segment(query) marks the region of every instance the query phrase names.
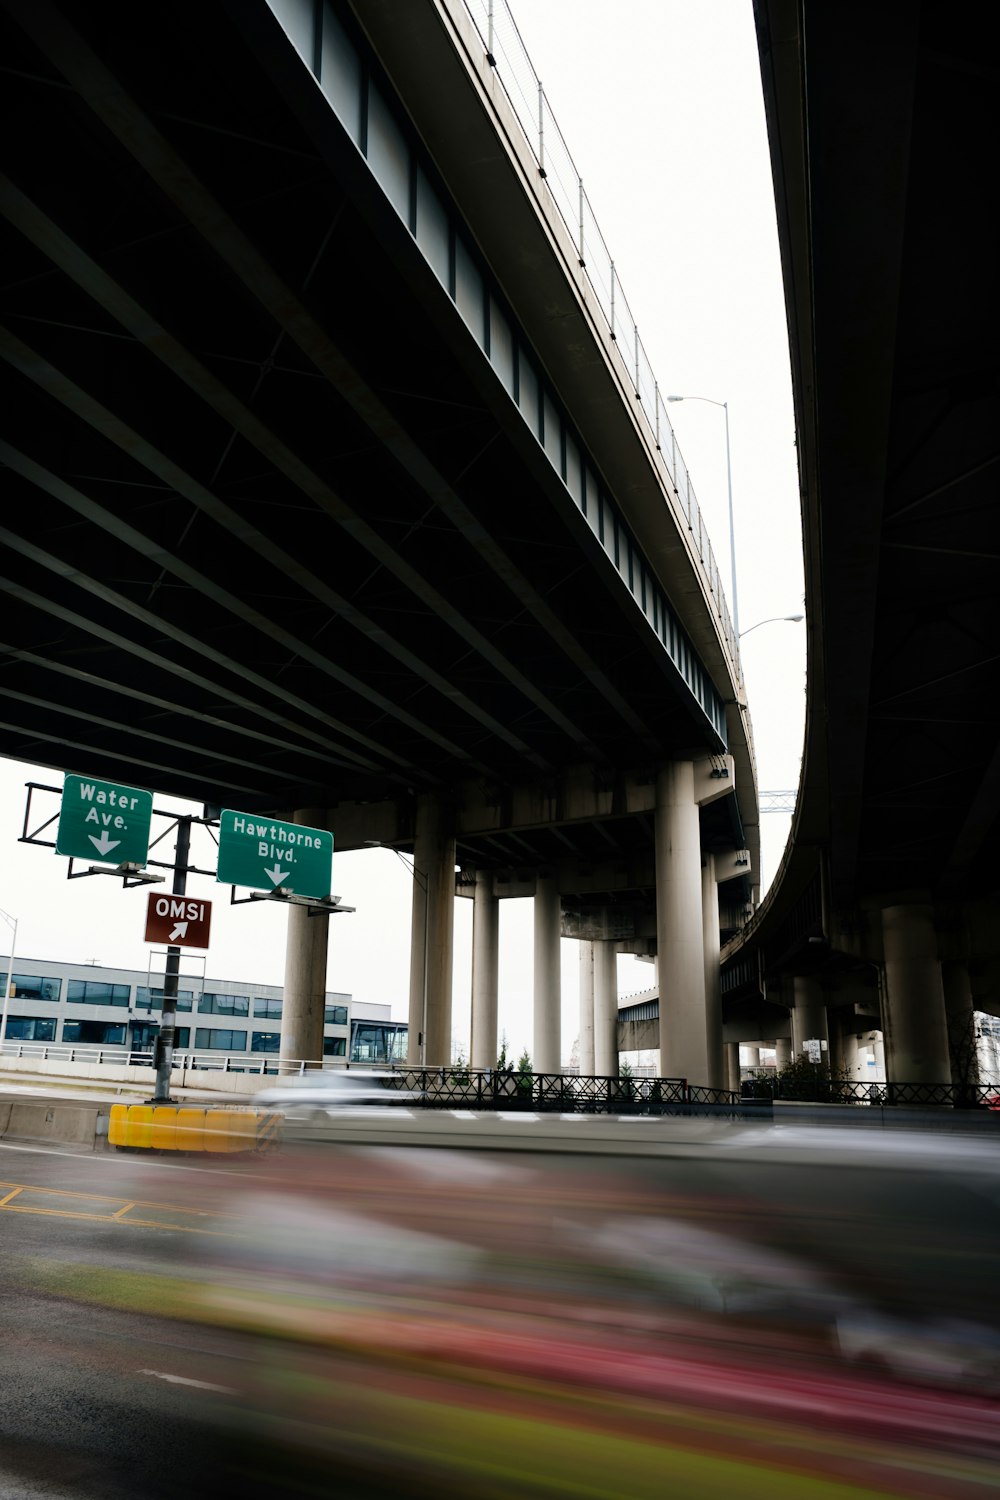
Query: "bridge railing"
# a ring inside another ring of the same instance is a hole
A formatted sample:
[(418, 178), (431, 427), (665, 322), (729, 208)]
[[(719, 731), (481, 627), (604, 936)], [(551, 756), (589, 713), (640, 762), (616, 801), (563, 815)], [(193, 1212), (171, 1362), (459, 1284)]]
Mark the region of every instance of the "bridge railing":
[(741, 1089), (743, 1099), (792, 1103), (843, 1104), (867, 1107), (932, 1106), (1000, 1109), (1000, 1087), (996, 1084), (966, 1084), (907, 1082), (876, 1082), (828, 1079), (778, 1079), (758, 1076), (744, 1080)]
[(583, 183), (522, 40), (507, 0), (462, 0), (505, 93), (565, 227), (576, 247), (578, 260), (594, 294), (593, 306), (600, 310), (620, 358), (621, 370), (635, 394), (636, 406), (653, 442), (667, 492), (673, 492), (680, 515), (686, 524), (738, 677), (742, 677), (738, 643), (711, 542), (653, 370), (618, 275), (617, 267), (601, 231)]
[[(694, 1084), (685, 1079), (642, 1076), (615, 1077), (496, 1069), (474, 1070), (460, 1063), (434, 1068), (412, 1068), (400, 1063), (373, 1062), (351, 1063), (281, 1058), (276, 1054), (175, 1051), (172, 1066), (179, 1072), (219, 1072), (275, 1077), (301, 1076), (322, 1066), (330, 1070), (380, 1071), (391, 1074), (390, 1089), (396, 1088), (432, 1108), (524, 1109), (541, 1112), (667, 1114), (702, 1109), (712, 1112), (744, 1112), (743, 1106), (775, 1102), (850, 1105), (865, 1107), (929, 1106), (1000, 1111), (1000, 1083), (962, 1085), (910, 1082), (870, 1082), (828, 1079), (788, 1080), (757, 1076), (743, 1080), (740, 1092)], [(16, 1058), (83, 1066), (153, 1068), (152, 1049), (7, 1040), (0, 1041), (0, 1058)]]

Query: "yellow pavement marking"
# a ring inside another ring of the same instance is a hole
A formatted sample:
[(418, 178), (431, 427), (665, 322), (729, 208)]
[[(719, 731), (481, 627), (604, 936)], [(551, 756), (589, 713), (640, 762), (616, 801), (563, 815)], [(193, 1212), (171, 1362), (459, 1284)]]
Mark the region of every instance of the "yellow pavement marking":
[[(0, 1201), (0, 1211), (39, 1216), (61, 1217), (91, 1222), (116, 1223), (129, 1227), (147, 1227), (219, 1237), (231, 1237), (240, 1232), (238, 1227), (249, 1222), (237, 1215), (216, 1211), (48, 1187), (0, 1181), (0, 1190), (9, 1189)], [(101, 1205), (101, 1212), (95, 1208), (51, 1207), (22, 1200), (16, 1203), (10, 1201), (21, 1195), (30, 1195), (43, 1198), (71, 1199), (84, 1204)], [(166, 1218), (127, 1216), (135, 1209), (183, 1216), (193, 1219), (221, 1221), (233, 1227), (211, 1228), (202, 1223), (182, 1223)], [(118, 1205), (112, 1213), (107, 1206)]]

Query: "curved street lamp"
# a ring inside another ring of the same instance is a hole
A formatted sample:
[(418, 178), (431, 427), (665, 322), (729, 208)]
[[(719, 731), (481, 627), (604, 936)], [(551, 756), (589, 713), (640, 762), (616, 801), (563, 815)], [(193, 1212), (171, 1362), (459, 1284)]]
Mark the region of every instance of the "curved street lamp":
[(749, 627), (744, 631), (739, 633), (739, 639), (752, 631), (767, 623), (786, 622), (798, 623), (804, 621), (804, 616), (801, 612), (780, 617), (772, 617), (756, 622), (753, 626)]
[(738, 639), (740, 635), (738, 612), (737, 583), (731, 469), (730, 437), (728, 403), (701, 396), (675, 395), (667, 395), (667, 402), (674, 403), (689, 400), (701, 401), (721, 407), (725, 414), (728, 502), (729, 534), (731, 561), (732, 619), (734, 633)]
[(389, 849), (406, 870), (423, 896), (423, 964), (422, 987), (421, 1026), (418, 1036), (419, 1060), (418, 1066), (425, 1067), (426, 1047), (428, 970), (428, 917), (429, 895), (427, 877), (416, 868), (415, 859), (412, 865), (397, 848), (378, 840), (363, 840), (363, 846)]

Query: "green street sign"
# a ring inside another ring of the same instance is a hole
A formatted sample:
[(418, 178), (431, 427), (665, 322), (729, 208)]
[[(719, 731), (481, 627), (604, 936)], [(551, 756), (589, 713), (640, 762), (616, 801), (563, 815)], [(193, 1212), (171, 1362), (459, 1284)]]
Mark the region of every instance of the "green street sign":
[(127, 863), (144, 865), (148, 852), (153, 798), (151, 792), (110, 782), (66, 774), (64, 781), (56, 844), (57, 853), (79, 858), (86, 858), (116, 865)]
[(333, 840), (331, 832), (224, 809), (220, 818), (217, 880), (223, 883), (272, 892), (282, 888), (296, 895), (323, 898), (331, 893)]

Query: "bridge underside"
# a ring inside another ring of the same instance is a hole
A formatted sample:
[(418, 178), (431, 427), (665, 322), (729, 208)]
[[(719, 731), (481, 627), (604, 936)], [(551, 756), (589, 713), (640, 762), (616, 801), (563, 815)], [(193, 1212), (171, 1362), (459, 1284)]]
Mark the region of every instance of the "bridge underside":
[[(525, 786), (554, 809), (566, 778), (585, 766), (599, 811), (584, 819), (494, 817), (459, 843), (459, 859), (516, 876), (518, 863), (618, 861), (600, 897), (648, 905), (652, 815), (631, 811), (625, 788), (668, 760), (725, 748), (456, 311), (325, 100), (308, 127), (287, 103), (290, 48), (261, 48), (261, 29), (275, 24), (265, 6), (202, 7), (194, 38), (165, 6), (6, 3), (1, 26), (11, 118), (3, 193), (7, 277), (1, 342), (6, 366), (5, 611), (0, 682), (0, 753), (247, 810), (392, 804), (393, 842), (408, 843), (416, 795), (424, 790), (507, 808)], [(732, 797), (701, 812), (707, 849), (742, 847), (747, 839)]]
[[(997, 300), (992, 294), (995, 234), (989, 193), (997, 125), (996, 68), (983, 60), (972, 8), (887, 1), (831, 7), (759, 0), (756, 9), (789, 314), (802, 488), (809, 640), (806, 749), (798, 810), (781, 878), (723, 973), (731, 1017), (746, 1016), (767, 992), (791, 1003), (792, 978), (822, 983), (828, 1000), (859, 988), (877, 996), (892, 945), (882, 948), (887, 913), (906, 911), (909, 937), (900, 956), (920, 952), (926, 974), (941, 964), (946, 994), (960, 968), (965, 1005), (994, 1010), (1000, 1002), (996, 845), (1000, 827), (1000, 756), (995, 708), (996, 516), (1000, 383)], [(935, 932), (934, 952), (921, 946), (920, 930)]]

